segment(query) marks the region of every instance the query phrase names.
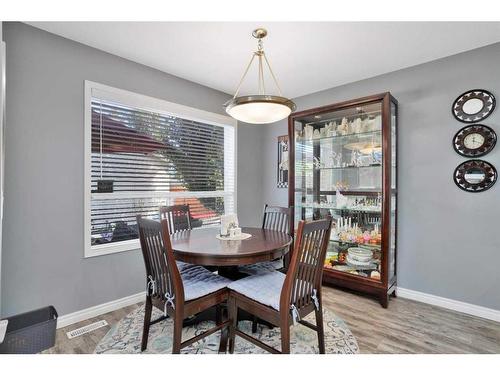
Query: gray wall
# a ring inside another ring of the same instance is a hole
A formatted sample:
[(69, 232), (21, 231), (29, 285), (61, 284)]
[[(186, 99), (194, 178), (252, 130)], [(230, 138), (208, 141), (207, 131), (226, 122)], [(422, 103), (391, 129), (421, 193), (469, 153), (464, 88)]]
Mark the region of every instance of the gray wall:
[[(402, 287), (500, 310), (500, 274), (498, 266), (500, 262), (499, 212), (500, 206), (500, 182), (488, 191), (476, 194), (464, 192), (457, 188), (452, 179), (452, 174), (456, 166), (467, 159), (456, 154), (451, 145), (454, 134), (464, 125), (454, 119), (450, 111), (453, 100), (464, 91), (474, 88), (484, 88), (492, 91), (500, 101), (500, 43), (380, 76), (297, 98), (298, 110), (310, 108), (377, 93), (389, 91), (399, 100), (399, 163), (398, 254), (398, 284)], [(287, 204), (286, 192), (276, 188), (276, 136), (287, 132), (286, 121), (267, 128), (263, 167), (265, 185), (263, 193), (263, 201)], [(500, 134), (500, 109), (482, 123), (490, 126)], [(483, 159), (492, 162), (500, 172), (500, 145)]]
[(261, 125), (257, 125), (238, 123), (238, 184), (237, 189), (238, 211), (238, 218), (241, 226), (261, 226), (263, 206), (262, 200), (263, 188), (263, 180), (262, 165), (264, 161), (263, 154), (265, 144), (264, 139), (265, 133)]
[[(3, 77), (3, 59), (0, 63), (0, 73), (2, 76), (0, 76), (0, 194), (3, 195), (3, 138), (4, 116), (4, 106)], [(1, 317), (2, 299), (2, 285), (1, 281), (2, 277), (1, 275), (2, 263), (2, 247), (1, 243), (2, 241), (1, 215), (0, 218), (0, 315)], [(0, 20), (0, 48), (3, 48), (3, 32), (2, 23)], [(0, 206), (0, 213), (2, 209)], [(0, 195), (0, 200), (2, 199)]]
[[(84, 80), (90, 80), (209, 111), (223, 113), (222, 104), (230, 97), (225, 94), (74, 42), (20, 23), (4, 23), (4, 38), (7, 44), (7, 96), (5, 214), (4, 223), (2, 285), (2, 316), (49, 304), (55, 305), (61, 315), (137, 293), (144, 289), (143, 263), (139, 250), (86, 259), (83, 258), (83, 151), (84, 117), (83, 108)], [(249, 163), (249, 167), (237, 182), (241, 190), (238, 205), (249, 210), (241, 219), (243, 224), (251, 224), (256, 220), (249, 202), (262, 201), (259, 190), (245, 188), (250, 181), (261, 181), (251, 175), (259, 171), (252, 164), (252, 151), (261, 145), (256, 129), (243, 124), (239, 130), (239, 165)]]

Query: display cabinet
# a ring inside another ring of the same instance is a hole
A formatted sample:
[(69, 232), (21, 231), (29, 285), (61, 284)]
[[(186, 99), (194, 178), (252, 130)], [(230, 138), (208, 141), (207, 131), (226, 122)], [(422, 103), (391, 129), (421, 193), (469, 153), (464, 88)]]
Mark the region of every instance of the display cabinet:
[(382, 306), (387, 307), (390, 293), (394, 293), (396, 285), (396, 215), (397, 193), (397, 102), (388, 92), (349, 101), (294, 113), (289, 118), (290, 161), (289, 190), (289, 204), (294, 210), (292, 227), (296, 228), (298, 221), (318, 219), (329, 216), (334, 220), (323, 276), (323, 282), (371, 294), (378, 297)]

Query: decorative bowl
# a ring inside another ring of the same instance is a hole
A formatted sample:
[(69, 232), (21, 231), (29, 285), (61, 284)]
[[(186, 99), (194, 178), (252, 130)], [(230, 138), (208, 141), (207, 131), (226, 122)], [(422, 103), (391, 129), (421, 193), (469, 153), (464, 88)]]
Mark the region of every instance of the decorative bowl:
[(363, 262), (369, 262), (373, 257), (373, 252), (370, 250), (362, 248), (357, 247), (353, 247), (348, 249), (348, 253), (351, 259), (356, 261)]

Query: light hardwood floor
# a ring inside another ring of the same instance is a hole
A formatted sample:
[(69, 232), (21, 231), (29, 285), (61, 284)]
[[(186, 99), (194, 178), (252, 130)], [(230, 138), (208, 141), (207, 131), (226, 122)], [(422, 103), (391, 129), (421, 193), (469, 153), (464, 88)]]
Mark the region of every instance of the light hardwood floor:
[[(324, 303), (325, 307), (333, 311), (345, 321), (358, 341), (361, 353), (500, 353), (500, 323), (498, 323), (445, 309), (401, 298), (391, 298), (388, 309), (383, 309), (377, 301), (369, 298), (329, 287), (323, 287)], [(104, 327), (85, 335), (69, 340), (66, 336), (66, 332), (101, 319), (106, 319), (110, 326), (141, 305), (137, 304), (73, 325), (57, 330), (56, 346), (45, 353), (92, 353), (97, 344), (111, 327)]]

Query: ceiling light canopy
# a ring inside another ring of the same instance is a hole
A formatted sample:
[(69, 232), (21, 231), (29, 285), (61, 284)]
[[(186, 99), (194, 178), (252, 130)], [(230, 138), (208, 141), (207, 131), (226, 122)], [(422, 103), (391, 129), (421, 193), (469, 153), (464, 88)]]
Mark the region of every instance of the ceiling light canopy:
[[(244, 72), (233, 98), (224, 104), (227, 113), (232, 117), (243, 122), (255, 124), (262, 124), (275, 122), (283, 119), (289, 116), (296, 108), (295, 102), (282, 96), (281, 90), (267, 58), (264, 52), (262, 40), (267, 34), (266, 30), (261, 27), (253, 31), (253, 36), (258, 39), (258, 50), (254, 52), (251, 59)], [(246, 96), (238, 96), (242, 84), (256, 56), (258, 60), (258, 70), (259, 74), (258, 89), (258, 94)], [(279, 92), (279, 96), (265, 94), (264, 67), (264, 61)]]

